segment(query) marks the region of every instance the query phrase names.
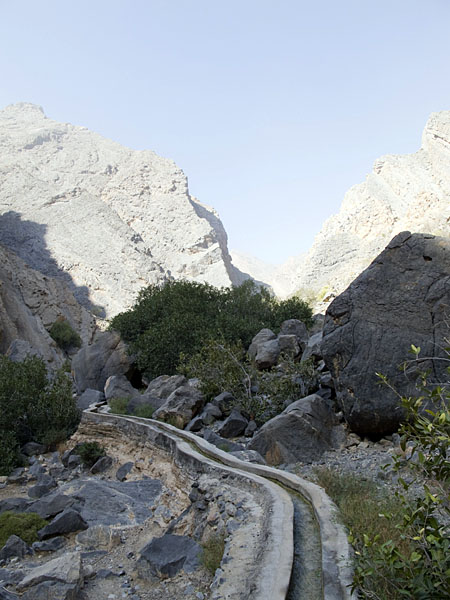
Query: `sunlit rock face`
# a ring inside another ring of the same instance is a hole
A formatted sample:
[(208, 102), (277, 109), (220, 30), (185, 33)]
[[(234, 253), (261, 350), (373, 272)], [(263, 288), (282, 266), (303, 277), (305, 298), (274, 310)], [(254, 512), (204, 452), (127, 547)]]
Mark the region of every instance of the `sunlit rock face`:
[(22, 103), (6, 107), (0, 114), (0, 242), (17, 252), (29, 265), (45, 274), (63, 276), (69, 281), (77, 298), (86, 304), (96, 305), (98, 312), (111, 316), (131, 305), (142, 287), (170, 278), (206, 281), (217, 286), (225, 286), (240, 280), (238, 272), (232, 267), (227, 248), (227, 235), (216, 213), (190, 196), (186, 177), (173, 161), (160, 157), (151, 151), (133, 151), (81, 127), (59, 123), (47, 118), (40, 107)]
[[(450, 110), (431, 114), (424, 130), (421, 149), (412, 155), (387, 155), (375, 161), (373, 172), (367, 176), (365, 182), (354, 186), (346, 193), (339, 213), (326, 221), (307, 254), (292, 259), (277, 269), (268, 265), (265, 271), (260, 264), (257, 269), (250, 261), (244, 262), (237, 257), (235, 263), (242, 270), (265, 281), (281, 296), (286, 296), (298, 290), (304, 295), (320, 300), (342, 292), (371, 262), (386, 246), (397, 233), (406, 230), (448, 237), (450, 233)], [(311, 210), (315, 210), (312, 199)]]
[(450, 110), (431, 114), (422, 136), (422, 148), (414, 154), (382, 157), (375, 162), (373, 170), (364, 183), (352, 187), (345, 196), (339, 213), (326, 221), (308, 254), (296, 272), (295, 285), (298, 289), (312, 287), (318, 291), (327, 286), (337, 292), (343, 291), (352, 280), (368, 266), (378, 253), (382, 251), (395, 234), (405, 230), (449, 236), (450, 232)]

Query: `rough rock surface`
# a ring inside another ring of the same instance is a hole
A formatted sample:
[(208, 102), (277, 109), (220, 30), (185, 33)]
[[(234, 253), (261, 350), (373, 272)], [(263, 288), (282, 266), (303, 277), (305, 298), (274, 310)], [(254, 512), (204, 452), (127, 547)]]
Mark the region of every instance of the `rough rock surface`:
[[(408, 352), (412, 344), (421, 348), (422, 357), (444, 357), (445, 338), (449, 336), (448, 319), (450, 312), (450, 239), (404, 232), (395, 237), (387, 247), (373, 262), (328, 308), (321, 348), (324, 359), (334, 379), (337, 396), (346, 420), (353, 431), (363, 435), (381, 435), (391, 433), (397, 429), (401, 416), (398, 397), (385, 386), (381, 387), (376, 372), (384, 374), (400, 394), (414, 395), (417, 369), (413, 364), (406, 374), (398, 367), (412, 356)], [(422, 368), (431, 368), (431, 380), (444, 382), (446, 361), (434, 360), (420, 364)]]
[(293, 403), (279, 415), (267, 422), (255, 435), (249, 444), (248, 449), (258, 451), (268, 464), (275, 465), (282, 463), (291, 463), (301, 461), (306, 463), (315, 461), (326, 451), (338, 446), (343, 439), (344, 435), (342, 426), (338, 425), (333, 410), (328, 402), (316, 394), (312, 394)]
[(74, 372), (75, 381), (78, 393), (81, 394), (87, 389), (97, 390), (103, 392), (106, 381), (110, 376), (117, 375), (123, 375), (130, 371), (131, 365), (130, 358), (127, 352), (125, 344), (121, 341), (120, 336), (114, 332), (101, 332), (96, 337), (92, 344), (88, 346), (82, 347), (72, 360), (72, 368)]
[(450, 110), (432, 113), (426, 124), (422, 137), (422, 148), (413, 154), (384, 156), (376, 160), (372, 171), (363, 183), (354, 186), (346, 193), (339, 213), (326, 221), (307, 254), (292, 258), (275, 270), (272, 265), (256, 264), (232, 252), (233, 261), (239, 269), (272, 286), (276, 294), (284, 298), (298, 289), (306, 295), (312, 293), (325, 298), (333, 293), (337, 294), (343, 291), (355, 277), (359, 275), (384, 248), (395, 235), (402, 231), (425, 232), (444, 237), (450, 235)]
[(162, 578), (175, 576), (180, 570), (191, 572), (199, 566), (199, 557), (201, 550), (201, 546), (189, 537), (169, 534), (165, 534), (164, 536), (154, 539), (141, 550), (141, 556), (137, 564), (137, 568), (141, 577), (145, 578), (158, 577)]
[(184, 428), (189, 422), (203, 407), (205, 403), (205, 399), (201, 392), (191, 385), (184, 385), (179, 387), (170, 395), (162, 406), (153, 414), (153, 418), (158, 419), (165, 420), (179, 427)]
[(81, 127), (56, 122), (46, 117), (40, 107), (30, 104), (20, 103), (5, 108), (0, 114), (0, 171), (2, 183), (0, 191), (0, 242), (14, 250), (32, 267), (47, 275), (63, 276), (72, 287), (77, 299), (90, 306), (95, 305), (100, 315), (111, 316), (131, 306), (141, 288), (151, 283), (158, 283), (169, 277), (208, 282), (219, 287), (241, 280), (241, 275), (231, 264), (225, 231), (216, 213), (190, 196), (186, 177), (173, 161), (160, 157), (151, 151), (133, 151)]
[[(23, 360), (27, 353), (39, 355), (53, 368), (59, 368), (66, 358), (47, 331), (59, 317), (65, 318), (87, 344), (91, 339), (95, 329), (94, 318), (77, 301), (66, 283), (56, 278), (44, 275), (26, 265), (15, 253), (0, 245), (0, 354), (8, 351), (13, 360)], [(1, 215), (0, 217), (0, 239), (3, 231)]]

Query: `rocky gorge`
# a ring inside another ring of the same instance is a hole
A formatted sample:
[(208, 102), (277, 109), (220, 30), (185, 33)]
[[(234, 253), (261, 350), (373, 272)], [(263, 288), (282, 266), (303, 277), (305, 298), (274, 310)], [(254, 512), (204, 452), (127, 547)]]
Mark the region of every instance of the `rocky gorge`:
[[(397, 477), (391, 469), (392, 457), (402, 452), (397, 431), (404, 417), (397, 395), (415, 395), (418, 381), (417, 360), (400, 369), (412, 344), (421, 350), (420, 368), (428, 368), (431, 385), (445, 385), (450, 306), (450, 243), (448, 233), (446, 178), (445, 113), (430, 118), (423, 149), (415, 159), (385, 159), (377, 172), (403, 197), (392, 220), (396, 225), (402, 210), (417, 216), (419, 195), (430, 211), (423, 210), (425, 234), (403, 230), (393, 237), (385, 221), (388, 192), (383, 211), (368, 201), (369, 220), (363, 237), (376, 242), (348, 264), (337, 251), (332, 262), (353, 275), (315, 266), (317, 286), (327, 282), (337, 294), (324, 314), (316, 314), (309, 324), (289, 317), (276, 328), (256, 331), (240, 367), (249, 384), (246, 405), (225, 386), (218, 394), (207, 396), (199, 379), (179, 373), (146, 378), (117, 331), (102, 331), (103, 317), (129, 307), (142, 286), (182, 278), (222, 285), (239, 284), (245, 277), (230, 263), (225, 233), (216, 214), (190, 197), (184, 175), (173, 163), (148, 152), (134, 153), (81, 128), (54, 123), (32, 104), (5, 108), (1, 115), (3, 154), (0, 231), (0, 351), (18, 364), (29, 354), (43, 357), (51, 376), (61, 365), (70, 371), (74, 398), (83, 416), (75, 435), (55, 449), (34, 442), (22, 448), (23, 465), (0, 481), (0, 514), (33, 513), (48, 521), (37, 532), (39, 540), (30, 544), (12, 535), (0, 550), (0, 599), (50, 600), (182, 598), (239, 599), (350, 598), (348, 564), (341, 559), (351, 551), (326, 495), (310, 483), (319, 464), (377, 479), (379, 486), (389, 486)], [(64, 321), (79, 335), (81, 347), (62, 348), (50, 334), (52, 324)], [(411, 160), (417, 168), (415, 185), (433, 189), (434, 209), (422, 193), (405, 194)], [(92, 465), (83, 463), (82, 446), (94, 443), (104, 451)], [(208, 570), (206, 557), (219, 548), (215, 566)], [(78, 217), (88, 204), (91, 229)], [(378, 372), (392, 382), (392, 389), (379, 385)], [(92, 245), (93, 236), (109, 243)], [(383, 187), (377, 177), (370, 190)]]

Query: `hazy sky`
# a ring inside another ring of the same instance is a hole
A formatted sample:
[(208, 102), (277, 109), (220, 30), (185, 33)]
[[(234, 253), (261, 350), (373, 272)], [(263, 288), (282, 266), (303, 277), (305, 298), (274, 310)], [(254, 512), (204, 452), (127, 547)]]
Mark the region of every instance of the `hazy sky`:
[(175, 160), (188, 176), (191, 194), (218, 210), (229, 236), (229, 246), (275, 263), (306, 250), (328, 216), (337, 212), (347, 188), (364, 180), (377, 156), (389, 153), (409, 153), (419, 149), (422, 130), (431, 111), (450, 109), (450, 0), (147, 0), (0, 0), (0, 108), (19, 100), (41, 104), (49, 118), (84, 126), (134, 149), (150, 149)]

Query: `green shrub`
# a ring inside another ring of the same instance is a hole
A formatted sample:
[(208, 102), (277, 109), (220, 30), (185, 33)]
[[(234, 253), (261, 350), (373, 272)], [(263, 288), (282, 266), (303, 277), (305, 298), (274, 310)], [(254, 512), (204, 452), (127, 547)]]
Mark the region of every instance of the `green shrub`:
[(36, 441), (47, 445), (51, 445), (69, 437), (75, 430), (79, 422), (80, 413), (72, 396), (72, 385), (70, 379), (61, 371), (56, 374), (52, 380), (48, 379), (46, 367), (42, 359), (30, 356), (20, 363), (13, 362), (7, 356), (0, 356), (0, 438), (2, 442), (0, 446), (0, 474), (8, 474), (19, 462), (18, 449), (28, 441)]
[(155, 410), (153, 406), (147, 405), (142, 405), (144, 406), (139, 406), (134, 410), (133, 415), (142, 418), (146, 418), (151, 419)]
[(213, 575), (220, 566), (224, 552), (225, 544), (225, 539), (223, 535), (216, 534), (210, 537), (203, 545), (203, 549), (201, 555), (201, 561), (204, 567)]
[[(443, 385), (428, 383), (428, 373), (423, 373), (419, 387), (420, 395), (416, 398), (400, 398), (407, 418), (400, 428), (402, 450), (410, 452), (410, 459), (405, 461), (402, 456), (394, 456), (394, 469), (399, 472), (405, 467), (408, 471), (408, 478), (398, 478), (401, 485), (395, 492), (395, 497), (400, 506), (400, 513), (384, 512), (382, 516), (391, 532), (389, 539), (367, 533), (362, 536), (354, 533), (351, 538), (356, 549), (357, 555), (353, 588), (358, 590), (363, 598), (386, 600), (399, 600), (404, 598), (434, 600), (450, 597), (450, 462), (449, 458), (450, 438), (450, 381)], [(412, 350), (418, 361), (420, 349), (412, 346)], [(385, 377), (380, 378), (389, 386)]]
[(265, 290), (258, 290), (253, 282), (248, 281), (240, 286), (220, 290), (210, 285), (184, 281), (173, 281), (160, 286), (153, 285), (142, 290), (133, 309), (118, 315), (111, 320), (111, 328), (116, 329), (129, 345), (131, 351), (136, 357), (139, 368), (151, 379), (163, 374), (175, 374), (180, 354), (191, 355), (198, 351), (207, 340), (214, 339), (222, 340), (229, 344), (241, 343), (244, 348), (248, 347), (254, 335), (263, 327), (268, 327), (276, 330), (287, 318), (297, 318), (309, 325), (312, 321), (312, 311), (306, 303), (297, 298), (280, 302), (275, 299)]
[(94, 442), (85, 442), (79, 445), (76, 451), (80, 457), (83, 465), (89, 468), (93, 466), (98, 459), (106, 455), (105, 449), (97, 442), (93, 441)]
[(261, 423), (282, 412), (287, 404), (309, 394), (318, 383), (312, 359), (301, 363), (289, 355), (283, 356), (279, 366), (267, 371), (258, 371), (248, 359), (241, 345), (237, 344), (231, 346), (223, 342), (209, 340), (197, 353), (189, 357), (182, 355), (179, 370), (188, 377), (200, 379), (199, 389), (207, 399), (211, 399), (222, 392), (226, 391), (232, 394), (236, 400), (236, 406)]
[(108, 404), (112, 413), (125, 415), (127, 412), (127, 407), (129, 402), (129, 398), (116, 397), (118, 398), (111, 398), (108, 400)]
[(61, 349), (66, 350), (72, 347), (81, 347), (81, 339), (77, 332), (75, 331), (67, 320), (60, 318), (54, 322), (49, 331), (51, 336)]
[(19, 537), (29, 545), (38, 540), (37, 531), (47, 525), (47, 521), (34, 513), (15, 513), (7, 511), (0, 515), (0, 548), (3, 547), (6, 542), (11, 535), (16, 535)]

